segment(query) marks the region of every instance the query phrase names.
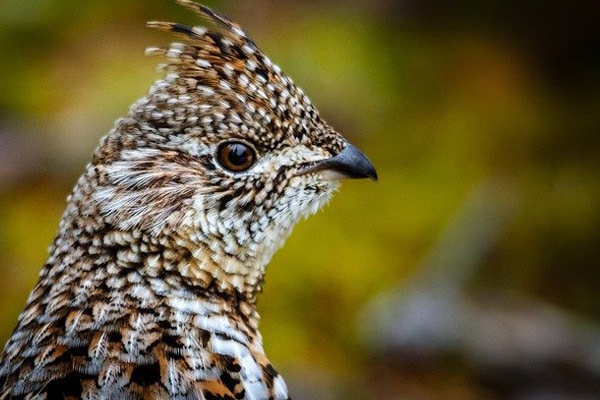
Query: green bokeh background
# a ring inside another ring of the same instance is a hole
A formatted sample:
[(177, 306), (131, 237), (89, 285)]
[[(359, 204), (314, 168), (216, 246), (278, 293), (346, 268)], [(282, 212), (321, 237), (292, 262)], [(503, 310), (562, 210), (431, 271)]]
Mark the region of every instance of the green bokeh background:
[[(515, 203), (510, 219), (468, 282), (477, 292), (520, 291), (596, 322), (600, 319), (600, 57), (600, 13), (594, 2), (453, 2), (373, 0), (284, 2), (251, 0), (205, 2), (243, 24), (265, 53), (301, 86), (332, 125), (368, 154), (379, 172), (380, 182), (348, 181), (324, 211), (301, 223), (269, 266), (264, 293), (260, 299), (261, 327), (268, 356), (295, 388), (312, 382), (322, 386), (323, 398), (350, 398), (355, 386), (362, 387), (357, 399), (372, 396), (379, 388), (368, 388), (373, 362), (359, 329), (361, 309), (373, 298), (407, 280), (419, 267), (472, 191), (489, 180), (502, 180), (501, 190), (488, 201)], [(99, 139), (158, 76), (153, 68), (160, 60), (142, 55), (146, 46), (167, 44), (171, 38), (145, 28), (147, 19), (200, 23), (196, 17), (168, 0), (91, 1), (59, 0), (18, 1), (0, 0), (0, 325), (0, 343), (7, 339), (43, 264), (68, 194)], [(455, 393), (460, 384), (436, 386), (438, 398), (487, 398), (474, 391)]]

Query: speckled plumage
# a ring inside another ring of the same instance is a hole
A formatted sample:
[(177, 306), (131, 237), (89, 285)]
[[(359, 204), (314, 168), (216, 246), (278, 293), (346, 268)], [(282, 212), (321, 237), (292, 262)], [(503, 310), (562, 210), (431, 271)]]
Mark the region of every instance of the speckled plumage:
[[(148, 23), (153, 27), (183, 36), (184, 43), (174, 43), (167, 49), (149, 49), (148, 53), (166, 56), (165, 73), (101, 141), (89, 165), (71, 193), (48, 259), (0, 359), (0, 399), (288, 399), (286, 385), (264, 355), (255, 303), (269, 259), (283, 243), (298, 220), (316, 211), (328, 200), (341, 177), (377, 177), (367, 158), (323, 121), (306, 96), (258, 48), (238, 25), (194, 2), (179, 1), (215, 25), (216, 30), (170, 23)], [(239, 155), (250, 155), (251, 166), (239, 171)]]

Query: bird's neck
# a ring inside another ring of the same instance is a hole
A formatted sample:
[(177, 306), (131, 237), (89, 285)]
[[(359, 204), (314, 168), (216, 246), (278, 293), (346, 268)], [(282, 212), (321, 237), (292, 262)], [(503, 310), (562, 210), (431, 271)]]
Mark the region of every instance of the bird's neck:
[[(51, 254), (42, 271), (37, 292), (56, 304), (64, 303), (75, 309), (87, 309), (91, 304), (100, 309), (105, 308), (99, 315), (106, 317), (106, 323), (110, 323), (112, 318), (122, 318), (117, 314), (132, 310), (151, 310), (168, 309), (171, 315), (163, 315), (164, 319), (178, 319), (177, 315), (202, 316), (215, 313), (236, 319), (238, 324), (253, 332), (257, 330), (258, 317), (255, 304), (260, 282), (244, 293), (227, 281), (223, 270), (208, 257), (199, 258), (200, 250), (184, 246), (180, 238), (157, 238), (114, 230), (100, 223), (93, 224), (90, 220), (78, 227), (80, 219), (65, 218), (51, 249)], [(65, 285), (55, 285), (58, 280)], [(62, 288), (60, 293), (56, 292), (57, 287)]]

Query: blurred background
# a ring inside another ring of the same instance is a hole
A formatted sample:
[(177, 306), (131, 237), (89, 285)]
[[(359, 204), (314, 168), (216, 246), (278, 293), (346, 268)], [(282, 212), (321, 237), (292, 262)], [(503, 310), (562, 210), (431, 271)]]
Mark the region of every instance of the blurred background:
[[(305, 90), (329, 122), (368, 154), (379, 172), (380, 182), (348, 181), (324, 211), (301, 223), (269, 266), (264, 294), (260, 297), (261, 329), (269, 358), (286, 379), (294, 399), (600, 399), (600, 10), (596, 1), (502, 1), (438, 2), (429, 0), (271, 1), (205, 1), (242, 24), (268, 56)], [(168, 0), (54, 0), (22, 1), (0, 0), (0, 343), (7, 339), (43, 264), (69, 192), (101, 136), (158, 77), (153, 67), (162, 60), (142, 55), (146, 46), (168, 44), (172, 38), (144, 27), (146, 20), (167, 20), (199, 25), (197, 17)]]

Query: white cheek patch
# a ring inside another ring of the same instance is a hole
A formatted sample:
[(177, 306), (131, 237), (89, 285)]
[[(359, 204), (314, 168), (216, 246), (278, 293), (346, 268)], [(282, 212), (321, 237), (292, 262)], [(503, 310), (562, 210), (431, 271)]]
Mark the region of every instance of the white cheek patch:
[[(109, 181), (95, 190), (91, 199), (97, 204), (100, 214), (104, 215), (109, 223), (122, 230), (140, 229), (154, 235), (168, 228), (173, 230), (191, 221), (193, 213), (192, 200), (196, 193), (202, 191), (202, 186), (193, 183), (197, 178), (192, 171), (174, 162), (157, 163), (161, 168), (152, 165), (136, 170), (136, 166), (143, 162), (154, 162), (156, 156), (162, 151), (153, 149), (141, 149), (123, 152), (121, 160), (105, 166), (103, 172)], [(179, 182), (183, 176), (191, 184), (171, 183), (171, 180)]]

